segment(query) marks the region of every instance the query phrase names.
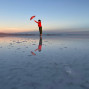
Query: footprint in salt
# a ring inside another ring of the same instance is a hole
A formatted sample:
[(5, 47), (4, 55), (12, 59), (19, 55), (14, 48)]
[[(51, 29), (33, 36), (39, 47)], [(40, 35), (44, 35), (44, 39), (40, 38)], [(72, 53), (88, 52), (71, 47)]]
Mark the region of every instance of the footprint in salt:
[(21, 51), (24, 53), (26, 51)]
[(26, 41), (21, 41), (24, 42), (28, 42)]
[(26, 55), (29, 56), (33, 56), (31, 55)]
[(26, 48), (28, 48), (27, 46)]
[(15, 46), (10, 46), (13, 47)]
[(22, 48), (17, 48), (17, 50), (20, 50)]
[(31, 45), (35, 45), (37, 44), (33, 44)]
[(66, 48), (68, 47), (63, 47)]
[(59, 48), (62, 50), (63, 50), (63, 48)]
[(3, 46), (0, 47), (1, 49), (2, 47)]
[(13, 40), (13, 42), (17, 42), (15, 41)]
[(68, 75), (72, 75), (73, 73), (73, 71), (71, 67), (67, 64), (65, 64), (64, 67), (65, 71)]
[(45, 41), (43, 42), (47, 42), (49, 41)]
[(18, 43), (23, 43), (21, 42), (17, 41), (19, 42), (15, 42)]
[(13, 45), (11, 42), (10, 45)]

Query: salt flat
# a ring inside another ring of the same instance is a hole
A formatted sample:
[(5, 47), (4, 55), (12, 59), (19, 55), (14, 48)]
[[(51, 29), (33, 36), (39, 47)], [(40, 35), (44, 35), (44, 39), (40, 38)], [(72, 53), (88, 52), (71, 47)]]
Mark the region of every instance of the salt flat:
[(41, 38), (38, 36), (27, 36), (29, 37), (24, 36), (18, 37), (0, 37), (0, 89), (89, 89), (89, 37), (85, 37), (63, 36), (44, 36)]

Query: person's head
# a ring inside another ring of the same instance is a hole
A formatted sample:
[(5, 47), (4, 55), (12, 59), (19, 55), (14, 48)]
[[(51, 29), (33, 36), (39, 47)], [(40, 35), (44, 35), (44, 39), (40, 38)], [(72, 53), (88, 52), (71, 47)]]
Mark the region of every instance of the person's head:
[(42, 21), (40, 19), (37, 21)]

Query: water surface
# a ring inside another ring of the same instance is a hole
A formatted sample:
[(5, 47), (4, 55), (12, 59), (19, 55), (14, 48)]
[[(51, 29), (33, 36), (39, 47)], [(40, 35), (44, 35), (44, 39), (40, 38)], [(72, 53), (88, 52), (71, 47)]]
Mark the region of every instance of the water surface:
[(41, 38), (37, 36), (33, 37), (34, 36), (28, 36), (30, 37), (23, 36), (25, 37), (0, 37), (0, 89), (89, 89), (89, 37), (73, 37), (67, 36), (63, 37), (57, 36), (45, 36)]

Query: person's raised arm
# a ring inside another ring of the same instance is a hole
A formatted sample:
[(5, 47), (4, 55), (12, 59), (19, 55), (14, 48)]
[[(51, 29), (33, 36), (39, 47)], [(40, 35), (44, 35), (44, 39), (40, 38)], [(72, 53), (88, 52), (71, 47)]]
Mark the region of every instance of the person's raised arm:
[(34, 20), (37, 24), (38, 22)]
[(34, 50), (37, 51), (39, 49)]

